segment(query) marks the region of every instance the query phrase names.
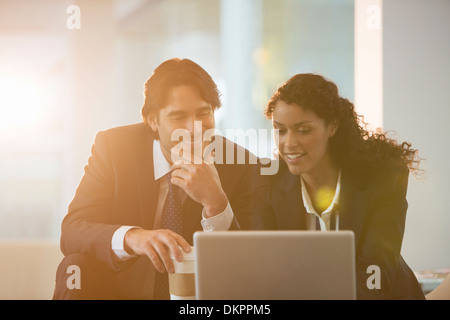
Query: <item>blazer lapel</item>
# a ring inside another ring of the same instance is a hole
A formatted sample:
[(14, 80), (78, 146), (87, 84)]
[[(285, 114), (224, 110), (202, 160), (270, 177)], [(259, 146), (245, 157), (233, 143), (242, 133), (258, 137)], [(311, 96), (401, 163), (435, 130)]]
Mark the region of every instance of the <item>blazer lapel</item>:
[(300, 181), (299, 177), (290, 173), (289, 170), (285, 170), (284, 174), (278, 183), (272, 195), (272, 200), (276, 213), (278, 228), (283, 230), (306, 230), (305, 215), (306, 211), (302, 202)]
[(140, 212), (143, 229), (148, 229), (152, 228), (155, 215), (158, 198), (159, 188), (159, 182), (155, 180), (154, 174), (153, 151), (153, 137), (149, 134), (145, 136), (142, 146), (140, 161), (136, 167), (136, 174), (139, 187)]
[(339, 230), (350, 230), (354, 232), (355, 236), (355, 244), (357, 244), (359, 240), (361, 231), (363, 227), (365, 212), (367, 212), (368, 202), (368, 194), (365, 189), (364, 176), (353, 174), (348, 171), (342, 173), (342, 180), (340, 202), (339, 221)]
[(187, 242), (193, 245), (193, 234), (195, 231), (199, 231), (203, 230), (201, 225), (202, 215), (202, 210), (203, 208), (201, 204), (193, 200), (188, 195), (183, 205), (183, 236)]

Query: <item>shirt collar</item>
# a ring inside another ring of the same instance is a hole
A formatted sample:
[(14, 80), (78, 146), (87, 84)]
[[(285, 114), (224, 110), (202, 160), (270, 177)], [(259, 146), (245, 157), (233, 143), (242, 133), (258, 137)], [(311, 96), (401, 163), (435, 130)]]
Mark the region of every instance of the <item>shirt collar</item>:
[(155, 180), (157, 180), (171, 171), (171, 165), (167, 160), (162, 152), (159, 140), (154, 140), (153, 145), (153, 154), (154, 172)]
[[(317, 213), (312, 204), (311, 198), (310, 197), (307, 191), (306, 186), (302, 177), (300, 176), (301, 183), (302, 197), (304, 206), (307, 212), (313, 214), (318, 214)], [(339, 169), (338, 179), (337, 183), (333, 200), (329, 207), (324, 211), (323, 210), (322, 214), (330, 212), (337, 208), (339, 204), (339, 200), (341, 185), (341, 172)]]

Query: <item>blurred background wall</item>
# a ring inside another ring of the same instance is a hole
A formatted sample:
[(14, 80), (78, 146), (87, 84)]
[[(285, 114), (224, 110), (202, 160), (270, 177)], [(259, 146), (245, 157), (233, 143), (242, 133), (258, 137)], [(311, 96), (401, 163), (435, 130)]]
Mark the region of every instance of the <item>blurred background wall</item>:
[(419, 151), (419, 155), (423, 158), (422, 167), (425, 171), (423, 176), (415, 178), (410, 176), (408, 194), (409, 207), (403, 249), (404, 259), (417, 269), (450, 267), (450, 213), (446, 198), (450, 191), (450, 168), (448, 164), (450, 157), (450, 147), (448, 130), (450, 118), (450, 97), (449, 93), (450, 79), (450, 1), (446, 0), (423, 1), (419, 0), (383, 1), (383, 90), (384, 94), (383, 105), (384, 129), (395, 131), (397, 137), (403, 141), (410, 141)]
[[(82, 175), (96, 132), (112, 127), (140, 122), (144, 83), (158, 65), (169, 57), (190, 58), (205, 68), (217, 83), (222, 94), (223, 107), (216, 115), (217, 126), (223, 133), (227, 129), (271, 128), (270, 122), (263, 117), (264, 106), (276, 87), (296, 73), (309, 72), (323, 74), (337, 84), (343, 96), (353, 101), (355, 97), (355, 6), (352, 0), (80, 0), (0, 0), (0, 239), (59, 239), (60, 224)], [(406, 259), (414, 269), (449, 267), (450, 259), (446, 245), (450, 242), (449, 219), (445, 209), (445, 194), (450, 188), (449, 171), (444, 163), (446, 158), (444, 126), (448, 116), (449, 99), (444, 88), (449, 82), (449, 51), (448, 38), (450, 3), (445, 0), (392, 0), (383, 2), (383, 63), (378, 66), (382, 69), (384, 97), (376, 116), (382, 115), (382, 125), (397, 132), (420, 150), (430, 170), (427, 179), (418, 182), (412, 178), (408, 198), (410, 205), (403, 251)], [(271, 147), (245, 146), (260, 156), (271, 156)], [(77, 5), (81, 12), (69, 10), (71, 5)], [(435, 86), (429, 77), (439, 79)]]

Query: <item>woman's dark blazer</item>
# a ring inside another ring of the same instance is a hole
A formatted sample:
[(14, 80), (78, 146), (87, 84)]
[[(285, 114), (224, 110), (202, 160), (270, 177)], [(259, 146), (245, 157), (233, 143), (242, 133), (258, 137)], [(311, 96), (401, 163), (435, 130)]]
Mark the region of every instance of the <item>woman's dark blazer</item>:
[[(357, 299), (425, 299), (422, 291), (415, 276), (400, 254), (405, 225), (407, 206), (406, 196), (409, 171), (404, 165), (389, 165), (382, 169), (370, 172), (359, 172), (343, 169), (341, 175), (341, 191), (339, 205), (339, 230), (353, 230), (355, 237), (357, 292)], [(283, 160), (279, 160), (279, 172), (274, 175), (259, 176), (256, 180), (255, 189), (255, 205), (254, 228), (261, 230), (306, 230), (305, 215), (306, 211), (301, 196), (301, 185), (299, 176), (291, 174)], [(366, 282), (373, 273), (367, 270), (370, 265), (380, 266), (381, 272), (381, 289), (368, 289)]]

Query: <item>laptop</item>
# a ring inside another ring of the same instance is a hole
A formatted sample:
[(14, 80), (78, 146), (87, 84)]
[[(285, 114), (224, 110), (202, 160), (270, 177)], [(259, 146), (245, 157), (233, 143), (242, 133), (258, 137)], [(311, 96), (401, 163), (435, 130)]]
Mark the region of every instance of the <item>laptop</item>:
[(194, 236), (195, 258), (195, 275), (196, 298), (200, 300), (310, 300), (356, 300), (356, 279), (355, 270), (354, 235), (352, 231), (228, 231), (216, 232), (196, 232)]

